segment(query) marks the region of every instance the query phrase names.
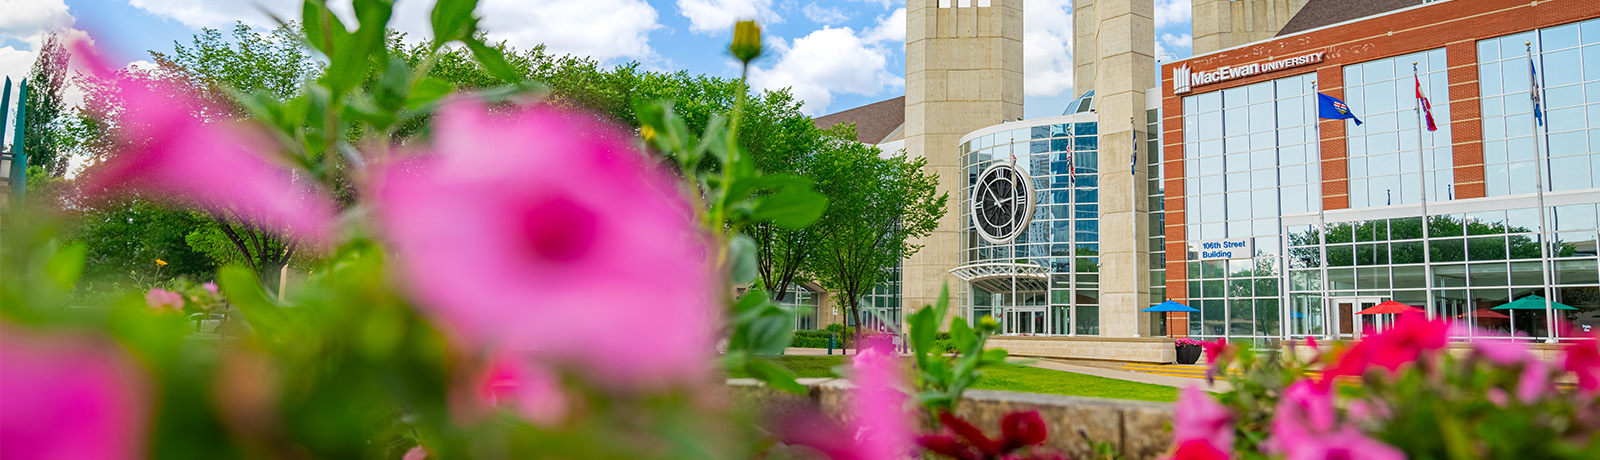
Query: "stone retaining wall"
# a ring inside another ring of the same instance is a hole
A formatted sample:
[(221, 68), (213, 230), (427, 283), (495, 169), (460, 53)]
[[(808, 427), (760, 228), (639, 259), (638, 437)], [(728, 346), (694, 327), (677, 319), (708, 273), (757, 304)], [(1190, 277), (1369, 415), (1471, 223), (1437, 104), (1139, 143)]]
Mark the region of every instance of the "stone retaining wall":
[[(1094, 458), (1090, 445), (1083, 435), (1097, 442), (1110, 442), (1118, 451), (1122, 460), (1143, 460), (1160, 458), (1170, 447), (1172, 404), (985, 390), (968, 390), (957, 414), (994, 436), (999, 433), (999, 421), (1005, 414), (1018, 411), (1038, 410), (1050, 428), (1047, 447), (1067, 454), (1072, 458)], [(777, 408), (797, 404), (811, 405), (836, 418), (847, 413), (850, 406), (849, 382), (837, 379), (799, 379), (810, 391), (802, 396), (769, 389), (754, 379), (730, 379), (728, 383), (730, 400), (734, 405), (760, 405), (765, 408)]]

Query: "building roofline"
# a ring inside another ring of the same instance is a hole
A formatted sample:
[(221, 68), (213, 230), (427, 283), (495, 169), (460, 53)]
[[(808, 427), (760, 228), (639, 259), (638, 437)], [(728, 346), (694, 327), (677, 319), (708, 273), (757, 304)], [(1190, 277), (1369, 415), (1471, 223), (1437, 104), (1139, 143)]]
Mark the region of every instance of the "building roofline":
[(1163, 66), (1184, 62), (1217, 54), (1284, 39), (1364, 21), (1393, 14), (1397, 14), (1421, 8), (1439, 5), (1447, 2), (1426, 2), (1420, 4), (1362, 17), (1287, 34), (1216, 50), (1207, 53), (1194, 55), (1187, 58), (1175, 60), (1171, 62), (1163, 64)]

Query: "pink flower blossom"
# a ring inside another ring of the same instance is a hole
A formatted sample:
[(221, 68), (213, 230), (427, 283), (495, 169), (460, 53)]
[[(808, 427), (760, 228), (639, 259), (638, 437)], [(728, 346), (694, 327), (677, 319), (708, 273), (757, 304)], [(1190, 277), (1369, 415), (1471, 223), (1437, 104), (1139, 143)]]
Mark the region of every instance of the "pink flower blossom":
[(1535, 359), (1525, 344), (1517, 340), (1499, 340), (1489, 339), (1474, 341), (1472, 345), (1475, 353), (1492, 363), (1504, 366), (1512, 366)]
[(382, 230), (397, 250), (400, 274), (425, 311), (465, 346), (521, 351), (590, 371), (602, 382), (647, 383), (705, 377), (713, 350), (715, 277), (707, 256), (708, 248), (675, 182), (626, 141), (629, 137), (587, 116), (546, 107), (518, 108), (492, 113), (476, 100), (458, 100), (445, 104), (436, 117), (432, 155), (389, 164), (379, 169), (372, 189)]
[(117, 139), (127, 148), (86, 172), (83, 191), (91, 201), (101, 201), (130, 192), (195, 205), (217, 214), (236, 217), (307, 241), (322, 242), (331, 236), (336, 212), (332, 202), (304, 180), (297, 180), (286, 170), (273, 164), (266, 159), (277, 147), (263, 131), (245, 123), (228, 121), (205, 122), (190, 111), (224, 112), (182, 92), (158, 92), (126, 76), (117, 74), (82, 40), (74, 45), (75, 54), (89, 73), (110, 83), (122, 97), (125, 123), (116, 131)]
[(86, 339), (37, 336), (29, 332), (7, 327), (0, 329), (0, 394), (5, 400), (0, 406), (0, 458), (55, 460), (103, 460), (144, 458), (147, 412), (144, 379), (123, 353)]
[(1589, 338), (1576, 341), (1567, 344), (1562, 351), (1562, 367), (1565, 371), (1574, 373), (1577, 378), (1577, 389), (1586, 394), (1592, 394), (1600, 391), (1600, 341), (1592, 336)]
[(481, 400), (489, 405), (513, 408), (520, 415), (530, 421), (543, 424), (555, 424), (567, 415), (568, 403), (555, 375), (529, 361), (526, 357), (501, 356), (494, 359), (479, 388)]
[(153, 309), (160, 310), (164, 310), (169, 309), (173, 311), (181, 312), (184, 305), (184, 300), (181, 294), (160, 288), (153, 288), (146, 292), (145, 298), (147, 305)]
[(207, 282), (202, 285), (203, 289), (214, 295), (219, 294), (219, 289), (217, 285), (213, 282)]
[(899, 460), (907, 457), (913, 444), (911, 420), (905, 409), (906, 395), (899, 389), (904, 383), (901, 367), (890, 343), (886, 340), (864, 337), (868, 344), (854, 358), (852, 368), (853, 397), (856, 401), (859, 450), (862, 460)]
[(1403, 365), (1414, 361), (1422, 354), (1443, 348), (1447, 344), (1452, 324), (1444, 320), (1430, 320), (1419, 314), (1399, 315), (1394, 327), (1381, 333), (1368, 336), (1346, 351), (1335, 365), (1324, 373), (1323, 381), (1327, 381), (1340, 376), (1359, 376), (1372, 366), (1381, 367), (1393, 372)]
[(426, 460), (428, 453), (426, 449), (423, 446), (419, 445), (410, 449), (403, 455), (402, 460)]
[(1190, 386), (1180, 391), (1179, 398), (1175, 406), (1173, 423), (1174, 443), (1181, 445), (1190, 441), (1201, 440), (1223, 451), (1231, 451), (1235, 438), (1233, 415), (1229, 409), (1219, 403), (1209, 394), (1195, 386)]
[(1537, 359), (1529, 359), (1524, 365), (1516, 390), (1518, 399), (1525, 404), (1532, 404), (1545, 394), (1553, 390), (1553, 386), (1551, 382), (1549, 367), (1544, 361)]
[(1367, 437), (1353, 426), (1339, 426), (1330, 385), (1301, 379), (1285, 390), (1272, 419), (1272, 436), (1262, 445), (1269, 454), (1282, 455), (1289, 460), (1365, 459), (1379, 460), (1404, 460), (1404, 454), (1394, 447)]
[(1173, 455), (1169, 460), (1226, 460), (1231, 457), (1227, 450), (1222, 449), (1203, 439), (1193, 439), (1179, 443)]
[(1208, 381), (1213, 380), (1216, 369), (1215, 364), (1224, 357), (1232, 353), (1231, 349), (1228, 345), (1226, 337), (1223, 337), (1214, 342), (1201, 342), (1206, 362), (1206, 376)]

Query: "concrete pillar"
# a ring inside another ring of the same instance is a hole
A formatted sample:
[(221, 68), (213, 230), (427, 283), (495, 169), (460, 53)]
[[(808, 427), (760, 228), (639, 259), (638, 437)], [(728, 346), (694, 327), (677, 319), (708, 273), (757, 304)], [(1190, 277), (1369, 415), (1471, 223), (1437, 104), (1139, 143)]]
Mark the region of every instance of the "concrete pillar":
[(1193, 54), (1198, 55), (1267, 39), (1274, 37), (1309, 0), (1192, 0), (1191, 9), (1192, 18)]
[(957, 307), (958, 279), (948, 273), (958, 264), (959, 222), (964, 209), (959, 209), (959, 187), (965, 176), (960, 164), (958, 138), (970, 131), (1022, 117), (1022, 0), (991, 0), (987, 6), (939, 7), (940, 0), (907, 0), (905, 147), (909, 156), (926, 158), (928, 171), (938, 176), (938, 191), (950, 195), (946, 214), (933, 234), (914, 242), (924, 248), (903, 262), (902, 308), (908, 313), (935, 302), (942, 286), (948, 285), (952, 296), (951, 307)]
[(1157, 85), (1154, 76), (1149, 70), (1154, 67), (1154, 9), (1152, 0), (1097, 0), (1096, 5), (1098, 41), (1095, 73), (1096, 107), (1099, 119), (1100, 304), (1101, 335), (1108, 337), (1150, 337), (1152, 333), (1150, 316), (1137, 311), (1149, 305), (1148, 205), (1145, 196), (1147, 170), (1133, 166), (1131, 159), (1138, 138), (1139, 165), (1147, 161), (1150, 154), (1145, 143), (1146, 90)]
[(1096, 73), (1095, 69), (1098, 56), (1098, 46), (1097, 39), (1098, 22), (1096, 18), (1095, 0), (1072, 0), (1072, 10), (1074, 37), (1073, 49), (1074, 85), (1072, 89), (1074, 96), (1083, 94), (1094, 89)]

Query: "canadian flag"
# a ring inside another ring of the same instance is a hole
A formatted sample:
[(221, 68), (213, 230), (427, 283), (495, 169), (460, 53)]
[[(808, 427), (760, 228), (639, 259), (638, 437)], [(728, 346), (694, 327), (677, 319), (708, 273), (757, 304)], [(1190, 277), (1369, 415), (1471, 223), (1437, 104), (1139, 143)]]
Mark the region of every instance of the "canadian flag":
[(1421, 108), (1426, 124), (1427, 131), (1437, 131), (1437, 127), (1434, 119), (1431, 113), (1431, 105), (1429, 101), (1422, 91), (1420, 84), (1420, 80), (1414, 73), (1415, 95)]

